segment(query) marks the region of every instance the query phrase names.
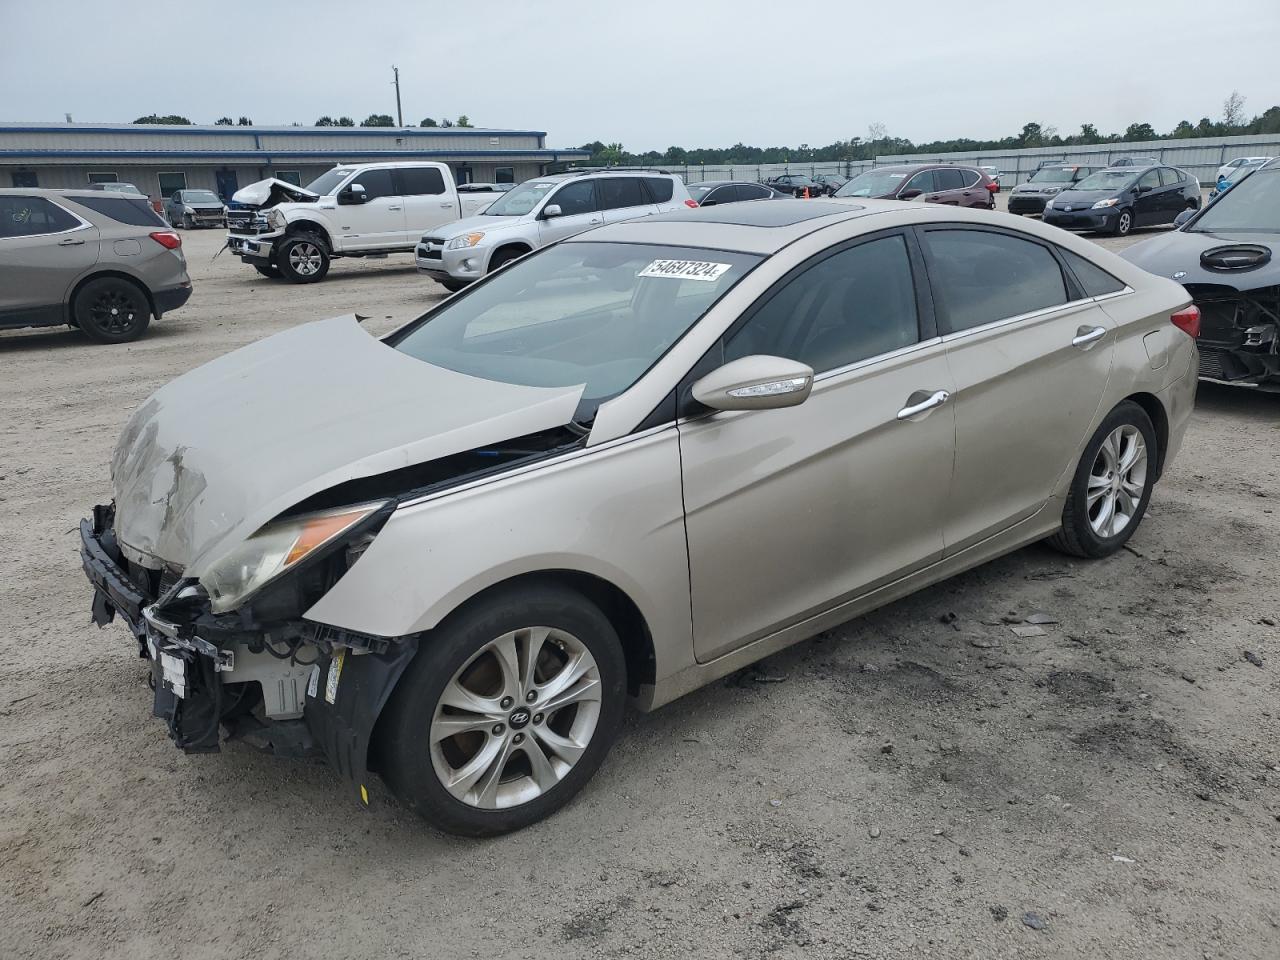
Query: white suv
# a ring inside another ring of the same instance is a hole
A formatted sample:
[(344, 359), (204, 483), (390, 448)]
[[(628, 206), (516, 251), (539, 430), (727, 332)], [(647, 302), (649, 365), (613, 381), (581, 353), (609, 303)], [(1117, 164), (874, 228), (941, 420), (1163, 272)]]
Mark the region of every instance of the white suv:
[(416, 248), (417, 268), (454, 292), (524, 254), (556, 241), (599, 226), (696, 205), (681, 178), (663, 171), (631, 168), (624, 170), (578, 170), (528, 180), (499, 198), (482, 213), (424, 235)]

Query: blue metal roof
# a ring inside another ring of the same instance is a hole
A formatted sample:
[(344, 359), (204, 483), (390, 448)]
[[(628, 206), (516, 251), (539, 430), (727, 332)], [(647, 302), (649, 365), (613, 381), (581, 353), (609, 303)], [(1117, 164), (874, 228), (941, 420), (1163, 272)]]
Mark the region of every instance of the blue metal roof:
[(260, 135), (339, 136), (366, 135), (400, 137), (413, 136), (475, 136), (491, 137), (497, 135), (546, 137), (545, 131), (457, 127), (272, 127), (256, 126), (128, 124), (115, 125), (50, 123), (46, 124), (0, 124), (0, 133), (105, 134), (166, 135)]
[(0, 149), (0, 159), (81, 158), (88, 160), (164, 158), (205, 159), (216, 162), (228, 159), (254, 160), (269, 164), (275, 159), (321, 159), (340, 162), (357, 158), (382, 159), (458, 158), (463, 157), (536, 157), (589, 156), (591, 152), (578, 149), (499, 149), (489, 150), (389, 150), (385, 151), (353, 150), (339, 152), (329, 151), (299, 151), (283, 150), (270, 152), (253, 150), (217, 151), (93, 150), (28, 150)]

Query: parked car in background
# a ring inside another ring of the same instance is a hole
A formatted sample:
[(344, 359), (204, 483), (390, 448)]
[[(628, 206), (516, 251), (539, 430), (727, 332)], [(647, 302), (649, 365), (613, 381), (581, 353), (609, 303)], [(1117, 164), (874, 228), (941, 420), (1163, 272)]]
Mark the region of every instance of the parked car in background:
[(1049, 167), (1066, 165), (1067, 161), (1063, 158), (1043, 158), (1037, 161), (1036, 171)]
[(1172, 167), (1155, 166), (1146, 168), (1108, 168), (1094, 173), (1060, 193), (1044, 207), (1043, 217), (1046, 222), (1063, 228), (1106, 232), (1124, 237), (1135, 227), (1173, 224), (1183, 210), (1200, 208), (1201, 196), (1198, 181), (1184, 171)]
[[(651, 710), (835, 625), (1046, 537), (1061, 552), (1094, 560), (1118, 553), (1141, 524), (1156, 482), (1176, 459), (1195, 399), (1193, 312), (1186, 291), (1064, 231), (936, 205), (790, 200), (729, 205), (607, 225), (534, 252), (381, 339), (348, 316), (298, 326), (215, 359), (160, 388), (127, 422), (113, 457), (113, 499), (80, 523), (81, 556), (99, 626), (119, 615), (153, 672), (150, 711), (188, 753), (220, 750), (223, 726), (257, 730), (260, 744), (314, 742), (364, 803), (373, 797), (371, 766), (409, 808), (442, 830), (479, 837), (523, 828), (560, 810), (598, 770), (623, 724), (628, 697)], [(219, 787), (219, 818), (246, 824), (258, 807), (256, 787)], [(113, 695), (142, 714), (142, 684)], [(173, 775), (206, 778), (220, 771), (172, 763)], [(298, 812), (317, 828), (332, 805)]]
[(627, 169), (580, 169), (533, 179), (498, 198), (480, 214), (422, 236), (415, 250), (418, 269), (454, 292), (531, 251), (598, 226), (697, 205), (680, 178), (661, 170)]
[(1264, 165), (1268, 161), (1261, 163), (1243, 163), (1238, 165), (1227, 174), (1223, 174), (1220, 169), (1217, 180), (1213, 189), (1209, 196), (1210, 201), (1230, 189), (1236, 184)]
[(790, 195), (759, 183), (744, 181), (704, 181), (687, 185), (690, 196), (700, 206), (712, 206), (725, 203), (788, 198)]
[(227, 209), (218, 196), (210, 190), (198, 189), (184, 189), (176, 191), (165, 201), (164, 211), (169, 223), (176, 227), (191, 229), (198, 227), (227, 227)]
[(918, 164), (878, 167), (864, 172), (851, 180), (836, 193), (836, 197), (845, 197), (913, 200), (969, 207), (993, 209), (996, 186), (990, 177), (975, 167), (933, 164)]
[(784, 174), (765, 181), (765, 185), (792, 196), (799, 198), (805, 196), (806, 190), (811, 198), (825, 194), (825, 187), (821, 182), (810, 176), (801, 174)]
[(252, 184), (236, 192), (233, 198), (241, 208), (229, 213), (228, 248), (266, 277), (282, 277), (297, 284), (322, 281), (333, 258), (376, 256), (413, 251), (423, 230), (439, 229), (486, 207), (496, 198), (493, 193), (459, 193), (448, 164), (426, 160), (339, 165), (302, 188), (274, 178)]
[(192, 292), (180, 239), (144, 199), (110, 191), (38, 189), (0, 189), (0, 328), (70, 325), (97, 343), (124, 343), (142, 336), (151, 321), (185, 304)]
[(1008, 212), (1012, 214), (1041, 214), (1046, 203), (1065, 189), (1069, 189), (1094, 171), (1091, 167), (1074, 165), (1064, 165), (1040, 168), (1026, 183), (1015, 186), (1009, 194)]
[(1220, 166), (1215, 174), (1215, 180), (1225, 177), (1229, 179), (1234, 179), (1235, 174), (1243, 168), (1256, 168), (1265, 164), (1274, 158), (1263, 156), (1238, 157)]
[(1151, 157), (1123, 157), (1110, 161), (1107, 165), (1108, 168), (1127, 168), (1156, 166), (1161, 163), (1157, 158)]
[(107, 182), (90, 184), (87, 189), (94, 191), (98, 191), (123, 194), (136, 197), (144, 197), (148, 196), (140, 190), (137, 186), (129, 182)]
[(987, 165), (982, 165), (977, 168), (987, 175), (996, 186), (995, 193), (999, 193), (1001, 188), (1001, 175), (998, 167)]
[(822, 185), (824, 194), (828, 196), (834, 195), (836, 191), (846, 183), (851, 178), (836, 174), (816, 174), (813, 179)]
[(479, 182), (469, 182), (471, 183), (461, 184), (457, 187), (459, 193), (503, 193), (508, 192), (517, 185), (513, 183)]
[(1201, 312), (1199, 335), (1199, 375), (1205, 379), (1280, 392), (1280, 259), (1273, 255), (1280, 250), (1280, 160), (1242, 173), (1238, 183), (1184, 223), (1178, 230), (1134, 244), (1122, 251), (1123, 258), (1156, 275), (1173, 279), (1184, 286)]

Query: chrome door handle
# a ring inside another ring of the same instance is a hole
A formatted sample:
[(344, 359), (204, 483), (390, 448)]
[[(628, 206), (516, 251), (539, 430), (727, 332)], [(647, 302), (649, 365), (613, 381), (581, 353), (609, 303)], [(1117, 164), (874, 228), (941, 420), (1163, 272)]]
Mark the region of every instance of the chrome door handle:
[(398, 211), (403, 208), (400, 206), (389, 206), (387, 211)]
[[(951, 397), (950, 393), (944, 390), (939, 390), (934, 392), (922, 401), (903, 407), (897, 414), (897, 420), (907, 420), (945, 404)], [(916, 393), (923, 393), (923, 390)]]
[(61, 246), (68, 246), (83, 245), (86, 241), (80, 238), (67, 238), (60, 241), (58, 245)]
[(1088, 349), (1092, 344), (1105, 336), (1107, 332), (1106, 328), (1100, 326), (1094, 327), (1081, 326), (1077, 330), (1077, 334), (1071, 342), (1073, 346), (1084, 349)]
[(442, 202), (439, 207), (448, 209), (453, 207), (453, 204), (450, 202)]

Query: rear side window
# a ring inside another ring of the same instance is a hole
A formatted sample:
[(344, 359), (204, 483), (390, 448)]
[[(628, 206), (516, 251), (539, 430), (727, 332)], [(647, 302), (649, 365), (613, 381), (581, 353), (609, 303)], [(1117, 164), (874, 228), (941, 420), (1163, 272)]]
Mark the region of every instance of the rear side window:
[(931, 287), (939, 313), (939, 323), (944, 332), (956, 332), (1068, 302), (1066, 286), (1059, 263), (1047, 248), (1031, 241), (993, 232), (970, 230), (931, 230), (924, 233)]
[(404, 196), (427, 195), (437, 195), (445, 193), (445, 185), (441, 172), (435, 168), (402, 168), (396, 172), (400, 180), (400, 195)]
[(650, 202), (644, 192), (639, 179), (630, 177), (607, 177), (600, 180), (598, 184), (601, 200), (601, 208), (606, 210), (646, 205)]
[(105, 193), (101, 195), (76, 197), (74, 202), (103, 215), (119, 223), (136, 226), (159, 227), (168, 227), (167, 223), (159, 216), (146, 199), (115, 196)]
[(79, 221), (69, 213), (44, 198), (17, 196), (0, 196), (0, 237), (19, 237), (58, 233), (72, 229), (79, 225)]
[(960, 170), (952, 169), (941, 169), (934, 171), (935, 182), (937, 190), (949, 190), (960, 189), (965, 186), (964, 178)]
[(981, 175), (978, 171), (972, 170), (963, 170), (959, 172), (962, 179), (962, 186), (966, 188), (974, 186), (981, 179)]
[(762, 186), (748, 185), (737, 185), (738, 200), (758, 200), (766, 198), (770, 196), (772, 192), (767, 188)]
[(673, 195), (673, 181), (668, 178), (651, 177), (644, 180), (654, 203), (662, 203), (669, 202)]
[(1122, 291), (1126, 285), (1084, 257), (1059, 247), (1058, 250), (1066, 262), (1069, 269), (1089, 298)]

